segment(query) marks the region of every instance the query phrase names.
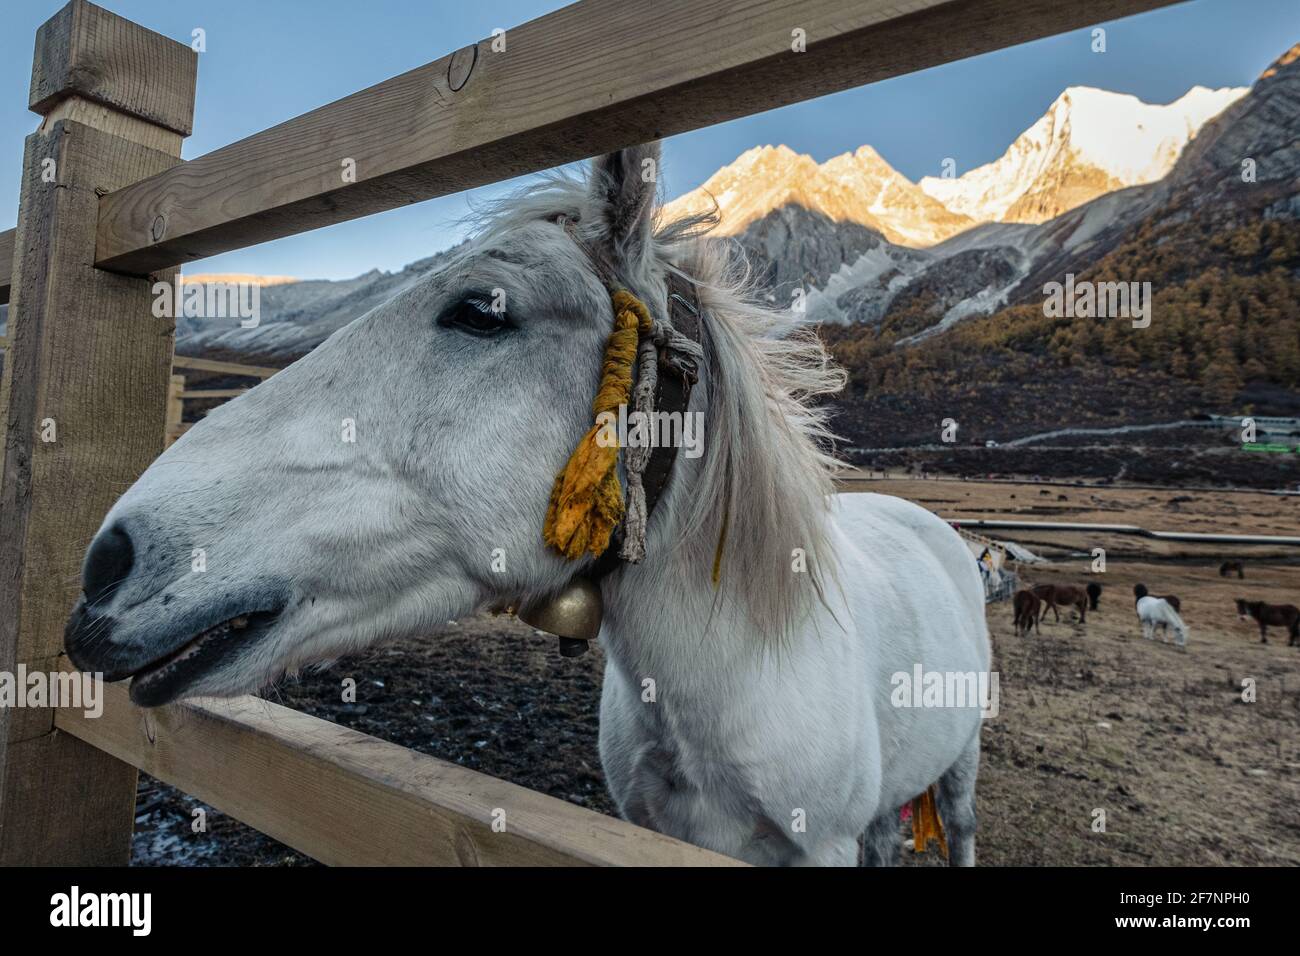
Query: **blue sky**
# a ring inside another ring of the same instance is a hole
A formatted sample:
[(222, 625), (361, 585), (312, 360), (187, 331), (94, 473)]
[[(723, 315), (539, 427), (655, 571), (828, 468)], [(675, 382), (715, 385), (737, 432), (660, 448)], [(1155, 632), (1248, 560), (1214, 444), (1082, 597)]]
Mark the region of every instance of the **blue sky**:
[[(820, 161), (868, 143), (910, 179), (938, 172), (943, 157), (955, 157), (959, 173), (996, 158), (1069, 85), (1087, 85), (1136, 95), (1147, 102), (1168, 103), (1196, 84), (1211, 87), (1249, 85), (1274, 58), (1300, 39), (1300, 3), (1295, 0), (1196, 0), (1107, 24), (1107, 52), (1094, 54), (1085, 29), (675, 137), (665, 144), (664, 192), (669, 199), (694, 187), (752, 145), (783, 143)], [(107, 9), (187, 43), (195, 26), (206, 30), (207, 51), (200, 55), (195, 132), (186, 142), (183, 155), (189, 159), (388, 78), (490, 34), (494, 27), (509, 28), (564, 5), (556, 0), (264, 0), (99, 0)], [(207, 259), (186, 267), (189, 272), (242, 272), (342, 279), (376, 268), (391, 271), (451, 244), (461, 236), (469, 197), (498, 194), (508, 183), (435, 200)], [(25, 107), (36, 28), (61, 6), (59, 0), (0, 0), (0, 179), (0, 229), (15, 223), (23, 139), (38, 120)]]

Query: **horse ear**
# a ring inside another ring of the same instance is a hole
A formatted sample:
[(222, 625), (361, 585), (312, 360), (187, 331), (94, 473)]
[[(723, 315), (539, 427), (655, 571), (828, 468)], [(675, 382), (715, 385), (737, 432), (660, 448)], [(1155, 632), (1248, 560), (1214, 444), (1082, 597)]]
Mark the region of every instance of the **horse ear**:
[(648, 251), (652, 231), (661, 152), (659, 141), (621, 150), (593, 159), (586, 207), (582, 219), (583, 230), (587, 237), (609, 251), (612, 257), (626, 265), (632, 265)]

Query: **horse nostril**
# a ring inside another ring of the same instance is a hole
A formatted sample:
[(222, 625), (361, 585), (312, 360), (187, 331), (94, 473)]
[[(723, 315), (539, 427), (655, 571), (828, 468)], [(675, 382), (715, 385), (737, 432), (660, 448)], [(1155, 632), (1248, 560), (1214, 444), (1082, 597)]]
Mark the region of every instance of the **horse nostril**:
[(125, 531), (116, 525), (95, 538), (87, 555), (83, 571), (83, 586), (87, 604), (92, 605), (107, 596), (108, 592), (128, 575), (133, 565), (134, 551), (131, 539)]

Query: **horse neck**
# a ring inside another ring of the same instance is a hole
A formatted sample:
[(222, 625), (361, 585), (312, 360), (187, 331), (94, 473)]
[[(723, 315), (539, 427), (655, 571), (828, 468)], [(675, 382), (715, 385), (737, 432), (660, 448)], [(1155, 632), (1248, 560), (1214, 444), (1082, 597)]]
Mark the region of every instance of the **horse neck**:
[(691, 682), (699, 686), (714, 686), (723, 674), (741, 674), (745, 669), (745, 658), (753, 658), (753, 644), (746, 623), (749, 608), (737, 605), (743, 597), (721, 606), (711, 578), (717, 542), (707, 531), (686, 532), (684, 525), (694, 492), (700, 459), (692, 461), (679, 456), (663, 498), (648, 521), (646, 556), (638, 565), (627, 564), (601, 582), (605, 608), (603, 641), (608, 657), (630, 678), (675, 676), (677, 683)]
[[(697, 686), (717, 686), (721, 680), (742, 681), (763, 663), (768, 645), (753, 622), (771, 617), (772, 591), (734, 586), (742, 561), (751, 569), (756, 551), (774, 547), (771, 540), (759, 545), (742, 539), (743, 529), (754, 525), (741, 510), (752, 501), (732, 501), (726, 554), (721, 557), (722, 588), (714, 587), (713, 574), (727, 507), (703, 476), (710, 451), (720, 440), (708, 428), (703, 457), (691, 458), (678, 451), (665, 489), (647, 522), (646, 557), (637, 565), (624, 564), (601, 583), (605, 606), (604, 643), (611, 660), (630, 674), (662, 674), (675, 670), (682, 682), (697, 681)], [(716, 360), (720, 367), (735, 360), (721, 356), (725, 336), (714, 335), (713, 349), (691, 394), (687, 414), (703, 414), (709, 423), (709, 363)], [(797, 654), (810, 629), (821, 625), (816, 611), (781, 644), (781, 655)], [(771, 413), (773, 402), (770, 396), (750, 409), (749, 427), (763, 427), (751, 417)], [(773, 444), (783, 438), (794, 425), (773, 420), (765, 423), (773, 430)], [(798, 467), (796, 454), (768, 456), (781, 467)], [(732, 388), (742, 390), (736, 376), (753, 373), (748, 366), (731, 370)], [(700, 512), (709, 516), (688, 528), (687, 523)], [(822, 511), (812, 520), (831, 520)], [(702, 501), (711, 507), (703, 512), (696, 505)], [(772, 555), (772, 559), (790, 561), (790, 556)]]

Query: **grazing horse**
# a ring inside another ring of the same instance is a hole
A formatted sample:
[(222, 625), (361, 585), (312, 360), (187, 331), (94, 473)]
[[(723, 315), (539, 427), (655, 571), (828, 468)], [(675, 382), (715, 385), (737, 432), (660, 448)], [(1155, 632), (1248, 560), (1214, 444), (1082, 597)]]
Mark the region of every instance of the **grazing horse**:
[(1146, 639), (1154, 640), (1156, 627), (1160, 629), (1162, 634), (1161, 640), (1165, 642), (1169, 627), (1174, 627), (1177, 646), (1186, 647), (1188, 630), (1178, 612), (1166, 599), (1150, 595), (1148, 590), (1144, 584), (1138, 583), (1134, 588), (1136, 613), (1143, 629), (1143, 635)]
[(1261, 643), (1267, 643), (1266, 630), (1269, 625), (1286, 627), (1289, 632), (1288, 646), (1294, 646), (1300, 639), (1300, 609), (1293, 605), (1273, 605), (1262, 602), (1237, 599), (1236, 604), (1238, 613), (1242, 620), (1254, 619), (1260, 628)]
[[(377, 640), (430, 635), (449, 620), (507, 602), (523, 607), (560, 592), (580, 573), (597, 574), (604, 608), (600, 639), (607, 656), (598, 740), (608, 787), (625, 818), (753, 864), (856, 864), (862, 834), (869, 863), (897, 859), (899, 808), (932, 786), (953, 864), (973, 864), (981, 704), (963, 692), (991, 666), (983, 590), (964, 540), (942, 520), (911, 502), (876, 494), (835, 494), (821, 397), (844, 385), (821, 343), (793, 317), (757, 305), (731, 247), (701, 235), (717, 215), (656, 221), (656, 143), (598, 158), (586, 183), (554, 176), (495, 207), (474, 237), (425, 275), (284, 370), (195, 424), (116, 502), (90, 545), (83, 567), (83, 594), (68, 625), (65, 644), (77, 667), (131, 680), (131, 698), (147, 707), (194, 695), (239, 695), (311, 663), (362, 650)], [(702, 333), (686, 412), (704, 423), (698, 454), (677, 454), (644, 528), (644, 556), (601, 574), (593, 549), (558, 555), (542, 537), (558, 473), (585, 449), (607, 469), (594, 496), (602, 519), (628, 511), (621, 533), (636, 541), (629, 448), (599, 457), (592, 410), (608, 353), (646, 382), (660, 345), (684, 340), (667, 293), (669, 276), (684, 277)], [(950, 676), (953, 700), (929, 706), (931, 678)], [(206, 551), (206, 573), (190, 573), (195, 548)], [(926, 690), (899, 691), (923, 667)]]
[(1030, 590), (1020, 590), (1014, 595), (1013, 602), (1014, 615), (1013, 620), (1013, 625), (1020, 636), (1027, 636), (1031, 626), (1037, 633), (1042, 633), (1038, 626), (1042, 605), (1040, 598)]
[(1227, 577), (1231, 572), (1235, 571), (1238, 578), (1240, 579), (1244, 578), (1244, 562), (1237, 560), (1225, 561), (1220, 566), (1219, 573), (1221, 577)]
[(1055, 616), (1054, 620), (1059, 622), (1060, 618), (1058, 607), (1076, 607), (1080, 616), (1080, 623), (1085, 623), (1088, 598), (1085, 589), (1071, 585), (1042, 584), (1032, 587), (1033, 593), (1046, 603), (1040, 617), (1045, 615), (1047, 609), (1051, 609)]
[(1090, 582), (1085, 589), (1089, 599), (1089, 609), (1094, 611), (1098, 610), (1099, 599), (1102, 592), (1102, 586), (1096, 582)]

